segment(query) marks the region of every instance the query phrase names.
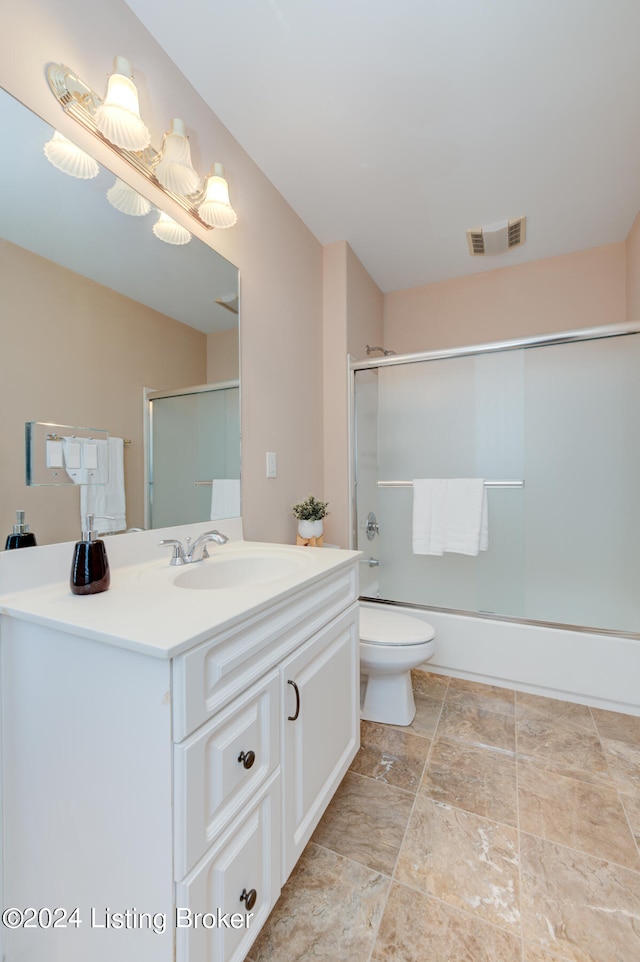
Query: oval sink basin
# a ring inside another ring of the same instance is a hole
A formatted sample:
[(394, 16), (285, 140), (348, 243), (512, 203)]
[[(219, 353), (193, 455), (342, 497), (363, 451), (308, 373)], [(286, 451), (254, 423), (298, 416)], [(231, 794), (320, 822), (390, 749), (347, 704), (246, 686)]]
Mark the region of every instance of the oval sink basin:
[(213, 559), (197, 563), (187, 570), (180, 573), (174, 580), (173, 584), (181, 588), (210, 590), (246, 587), (283, 579), (293, 574), (303, 566), (305, 559), (279, 556), (275, 555), (236, 557)]

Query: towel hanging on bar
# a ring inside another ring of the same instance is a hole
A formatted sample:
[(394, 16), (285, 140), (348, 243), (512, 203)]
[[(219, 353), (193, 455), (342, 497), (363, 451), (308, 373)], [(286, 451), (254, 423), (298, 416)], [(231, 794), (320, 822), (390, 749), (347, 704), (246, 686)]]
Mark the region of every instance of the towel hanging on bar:
[(414, 554), (427, 555), (441, 555), (446, 552), (477, 556), (479, 552), (488, 549), (488, 513), (486, 489), (482, 478), (458, 478), (454, 479), (414, 479), (413, 486), (412, 548)]

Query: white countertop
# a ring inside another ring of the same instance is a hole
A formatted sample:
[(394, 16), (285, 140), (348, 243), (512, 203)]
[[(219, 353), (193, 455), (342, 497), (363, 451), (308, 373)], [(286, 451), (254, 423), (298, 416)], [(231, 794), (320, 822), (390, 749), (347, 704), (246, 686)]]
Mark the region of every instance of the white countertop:
[[(360, 552), (328, 548), (321, 549), (236, 540), (224, 545), (209, 544), (210, 559), (183, 566), (169, 566), (169, 553), (133, 564), (111, 565), (111, 587), (100, 594), (79, 596), (71, 593), (67, 573), (64, 581), (53, 581), (0, 595), (0, 614), (162, 658), (173, 657), (218, 632), (237, 624), (295, 593), (304, 586), (352, 564)], [(187, 572), (214, 567), (218, 561), (245, 557), (258, 558), (266, 564), (273, 558), (276, 570), (279, 559), (289, 559), (294, 570), (274, 579), (236, 587), (193, 589), (175, 586), (174, 580)]]

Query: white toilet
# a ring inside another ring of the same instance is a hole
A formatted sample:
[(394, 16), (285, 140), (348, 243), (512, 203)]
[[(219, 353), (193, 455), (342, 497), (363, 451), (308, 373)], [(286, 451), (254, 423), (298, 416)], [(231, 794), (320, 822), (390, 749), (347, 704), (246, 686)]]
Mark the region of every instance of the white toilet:
[(403, 726), (409, 725), (413, 720), (416, 710), (411, 681), (410, 669), (417, 667), (433, 656), (435, 647), (433, 627), (420, 619), (400, 612), (386, 610), (380, 606), (368, 607), (360, 605), (360, 664), (362, 673), (368, 675), (361, 710), (361, 719)]

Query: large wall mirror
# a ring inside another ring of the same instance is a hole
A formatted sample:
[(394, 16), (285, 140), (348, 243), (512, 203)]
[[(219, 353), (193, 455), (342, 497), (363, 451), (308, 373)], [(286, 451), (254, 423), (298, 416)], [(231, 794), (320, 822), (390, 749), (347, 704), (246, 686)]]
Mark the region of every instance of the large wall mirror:
[[(23, 509), (39, 544), (75, 539), (80, 529), (80, 493), (76, 487), (26, 487), (25, 480), (24, 422), (33, 421), (98, 428), (126, 441), (123, 452), (127, 528), (146, 527), (150, 517), (145, 480), (146, 436), (144, 399), (151, 392), (188, 392), (193, 388), (239, 381), (239, 281), (237, 268), (194, 236), (185, 245), (164, 244), (151, 230), (160, 213), (156, 207), (141, 217), (126, 216), (109, 203), (106, 195), (116, 176), (101, 165), (97, 177), (83, 181), (60, 172), (45, 157), (44, 146), (54, 134), (51, 127), (0, 88), (3, 190), (0, 194), (0, 282), (2, 319), (0, 325), (0, 550), (12, 528), (16, 510)], [(235, 390), (235, 409), (224, 427), (224, 447), (236, 455), (210, 469), (224, 478), (239, 474), (239, 390)], [(175, 458), (165, 451), (166, 464), (184, 457), (184, 437), (191, 437), (191, 449), (199, 450), (198, 437), (207, 433), (208, 423), (193, 422), (187, 412), (185, 422), (177, 427)], [(185, 509), (180, 494), (163, 514), (163, 524), (193, 521), (193, 505)], [(192, 483), (213, 480), (199, 475), (208, 468), (199, 462), (194, 466)], [(207, 492), (198, 499), (206, 521)], [(161, 481), (162, 464), (157, 464), (155, 482)]]

